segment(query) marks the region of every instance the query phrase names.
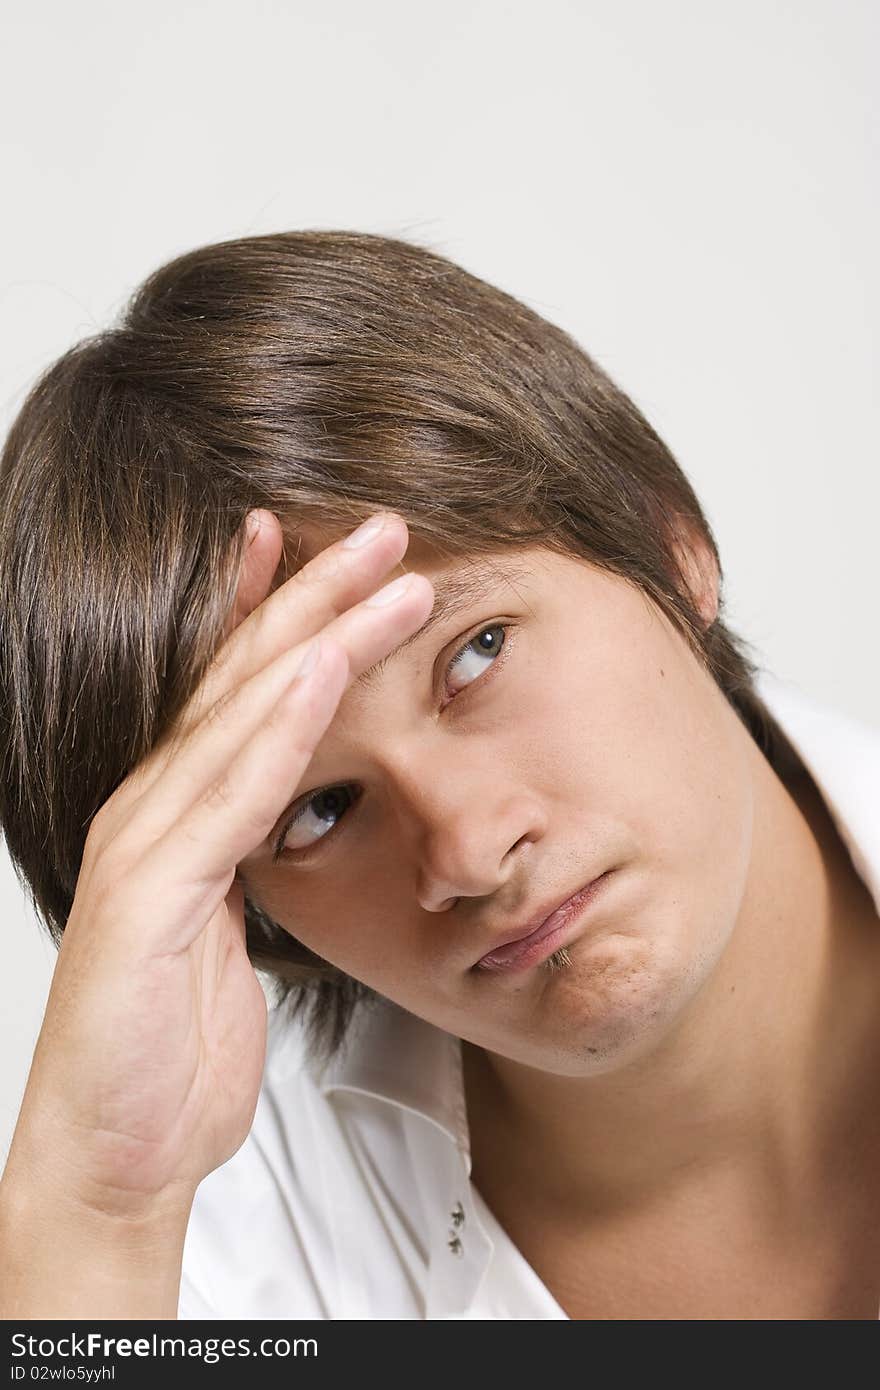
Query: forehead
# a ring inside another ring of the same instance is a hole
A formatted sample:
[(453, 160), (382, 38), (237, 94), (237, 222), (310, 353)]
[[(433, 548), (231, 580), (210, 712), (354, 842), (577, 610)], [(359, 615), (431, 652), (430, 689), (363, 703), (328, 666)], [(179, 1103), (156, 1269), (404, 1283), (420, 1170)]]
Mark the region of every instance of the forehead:
[[(571, 567), (590, 570), (592, 566), (584, 557), (560, 552), (545, 545), (508, 545), (482, 550), (466, 550), (421, 537), (410, 527), (406, 549), (398, 563), (387, 573), (389, 582), (397, 572), (416, 570), (432, 579), (434, 575), (453, 574), (457, 570), (481, 566), (502, 578), (506, 571), (522, 574), (526, 571), (554, 571)], [(289, 574), (294, 574), (336, 541), (340, 541), (356, 528), (357, 520), (349, 525), (333, 525), (309, 519), (288, 530), (288, 544)]]
[[(291, 559), (291, 569), (294, 573), (314, 559), (325, 549), (341, 540), (358, 525), (357, 521), (348, 527), (321, 523), (311, 520), (300, 522), (292, 532)], [(399, 567), (408, 571), (430, 565), (435, 571), (462, 558), (451, 551), (444, 552), (442, 545), (433, 545), (417, 535), (410, 528), (407, 549)]]
[[(554, 566), (585, 562), (555, 553), (546, 547), (535, 545), (514, 545), (478, 551), (455, 550), (417, 535), (410, 527), (407, 548), (400, 561), (390, 568), (382, 582), (389, 582), (398, 573), (417, 571), (434, 580), (449, 581), (449, 589), (453, 592), (456, 576), (466, 587), (471, 578), (481, 574), (500, 583), (506, 579), (521, 578)], [(329, 546), (342, 539), (353, 527), (330, 526), (310, 520), (299, 524), (292, 533), (290, 573), (297, 572)], [(463, 586), (461, 594), (466, 595), (467, 588)]]
[[(570, 571), (583, 561), (557, 554), (541, 546), (510, 546), (470, 554), (454, 553), (410, 532), (407, 548), (400, 562), (391, 567), (381, 581), (387, 584), (397, 573), (418, 571), (431, 580), (435, 596), (433, 606), (424, 623), (397, 646), (393, 652), (362, 672), (353, 685), (361, 691), (373, 690), (384, 672), (400, 658), (406, 649), (425, 640), (433, 630), (454, 619), (458, 612), (489, 598), (518, 598), (528, 603), (542, 579), (557, 584), (561, 578), (557, 568), (568, 566)], [(346, 534), (346, 530), (310, 522), (299, 525), (294, 535), (292, 570), (298, 571), (323, 550)]]

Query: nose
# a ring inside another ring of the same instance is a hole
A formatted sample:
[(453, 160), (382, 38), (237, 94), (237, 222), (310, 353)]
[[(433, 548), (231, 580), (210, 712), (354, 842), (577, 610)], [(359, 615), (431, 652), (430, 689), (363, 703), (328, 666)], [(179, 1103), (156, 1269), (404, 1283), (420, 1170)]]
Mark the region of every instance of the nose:
[(531, 846), (545, 834), (545, 812), (533, 796), (518, 789), (483, 783), (477, 788), (470, 777), (462, 782), (447, 774), (443, 782), (421, 791), (410, 829), (414, 839), (417, 900), (426, 911), (441, 912), (450, 909), (462, 897), (491, 897), (521, 871), (522, 860), (531, 853)]

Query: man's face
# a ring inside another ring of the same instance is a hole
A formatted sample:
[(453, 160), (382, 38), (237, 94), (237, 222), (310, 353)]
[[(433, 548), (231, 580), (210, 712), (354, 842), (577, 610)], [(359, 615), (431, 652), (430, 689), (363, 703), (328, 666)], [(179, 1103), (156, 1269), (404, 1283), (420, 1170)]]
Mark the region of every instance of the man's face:
[[(574, 1075), (605, 1070), (659, 1040), (710, 973), (733, 929), (745, 889), (752, 843), (754, 743), (721, 693), (664, 615), (636, 588), (580, 559), (533, 546), (476, 560), (487, 570), (480, 593), (397, 654), (370, 686), (349, 688), (272, 838), (299, 812), (276, 863), (269, 843), (247, 861), (246, 887), (270, 916), (315, 953), (413, 1013), (474, 1044), (539, 1069)], [(612, 868), (600, 897), (578, 917), (561, 967), (545, 960), (523, 970), (488, 970), (475, 963), (502, 939)], [(463, 566), (411, 536), (403, 564), (437, 583)], [(306, 563), (336, 536), (305, 526), (298, 563)]]

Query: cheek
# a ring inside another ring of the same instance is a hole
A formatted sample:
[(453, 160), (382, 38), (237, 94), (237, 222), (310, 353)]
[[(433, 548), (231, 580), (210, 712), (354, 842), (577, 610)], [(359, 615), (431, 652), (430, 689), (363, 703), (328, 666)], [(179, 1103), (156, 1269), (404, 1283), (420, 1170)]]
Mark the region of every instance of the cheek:
[[(393, 994), (403, 972), (411, 968), (415, 943), (406, 944), (406, 922), (412, 918), (412, 901), (406, 913), (397, 906), (399, 888), (379, 868), (371, 880), (369, 871), (360, 871), (354, 905), (352, 895), (327, 893), (310, 895), (307, 884), (301, 882), (285, 891), (283, 881), (263, 901), (266, 910), (295, 940), (334, 966), (372, 988)], [(369, 904), (382, 904), (381, 911), (369, 911)]]
[[(352, 915), (350, 905), (337, 898), (330, 907), (326, 892), (313, 905), (309, 903), (308, 896), (297, 892), (295, 913), (291, 912), (292, 895), (285, 900), (283, 893), (278, 896), (278, 910), (281, 915), (276, 918), (295, 938), (315, 953), (346, 972), (359, 975), (359, 967), (364, 959), (377, 960), (375, 948), (369, 949), (379, 929), (370, 922), (368, 914)], [(369, 887), (364, 885), (364, 901), (369, 901)]]
[[(678, 636), (657, 618), (627, 606), (612, 623), (586, 634), (556, 670), (556, 679), (543, 682), (541, 702), (521, 698), (516, 727), (525, 747), (542, 750), (537, 774), (551, 805), (560, 816), (566, 809), (595, 845), (629, 860), (661, 892), (667, 905), (703, 917), (711, 904), (728, 921), (744, 893), (751, 848), (752, 786), (742, 740), (750, 738), (727, 701)], [(566, 827), (560, 821), (556, 833), (564, 840)]]
[(715, 684), (698, 666), (678, 664), (650, 684), (651, 718), (644, 723), (645, 737), (638, 775), (639, 797), (643, 797), (653, 861), (659, 872), (667, 871), (684, 910), (695, 909), (708, 921), (712, 917), (731, 926), (745, 887), (751, 851), (753, 815), (753, 791), (743, 743), (749, 736)]

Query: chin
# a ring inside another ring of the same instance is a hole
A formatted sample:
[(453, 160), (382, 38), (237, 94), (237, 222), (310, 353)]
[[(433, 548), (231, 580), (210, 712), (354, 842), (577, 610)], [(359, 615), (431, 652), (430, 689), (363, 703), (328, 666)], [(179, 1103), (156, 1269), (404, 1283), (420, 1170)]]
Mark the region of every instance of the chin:
[(548, 1069), (571, 1075), (594, 1074), (611, 1070), (650, 1054), (662, 1041), (698, 988), (692, 964), (684, 965), (676, 951), (660, 949), (657, 942), (631, 936), (615, 935), (590, 942), (589, 950), (579, 950), (577, 941), (543, 962), (545, 977), (544, 999), (548, 1021), (543, 1033), (555, 1060)]

